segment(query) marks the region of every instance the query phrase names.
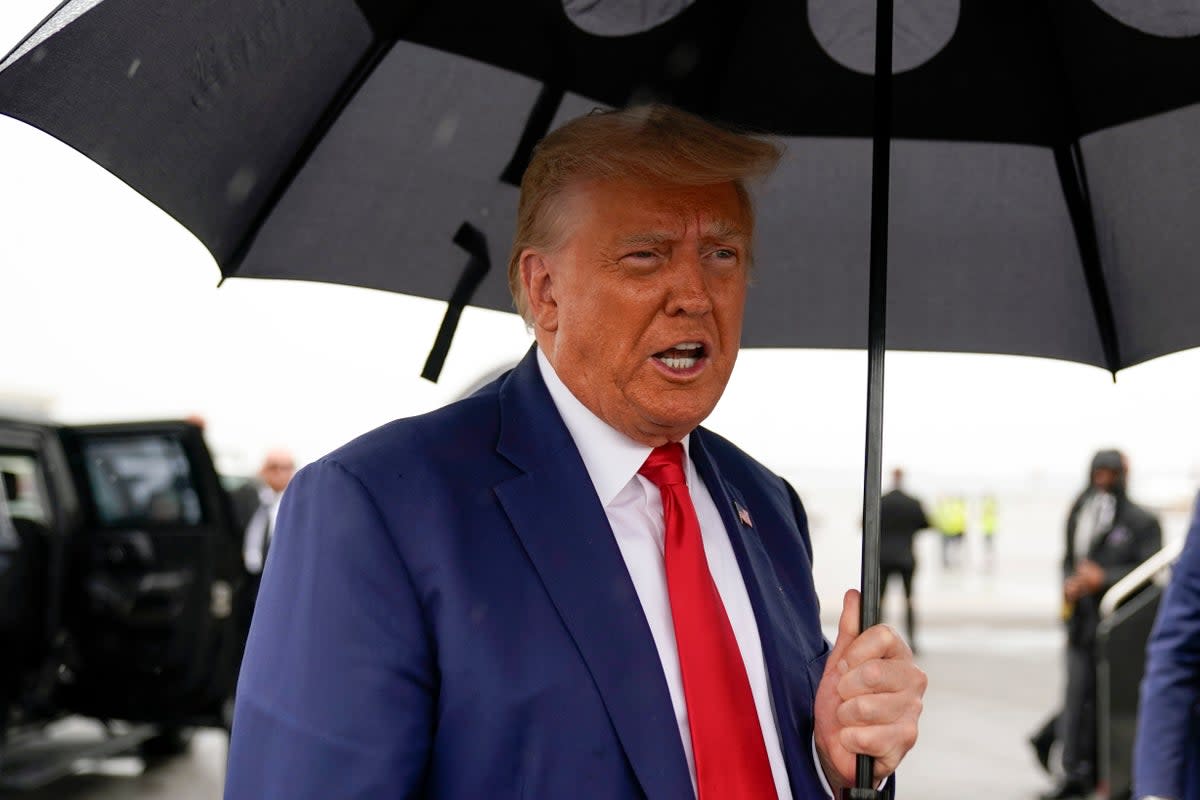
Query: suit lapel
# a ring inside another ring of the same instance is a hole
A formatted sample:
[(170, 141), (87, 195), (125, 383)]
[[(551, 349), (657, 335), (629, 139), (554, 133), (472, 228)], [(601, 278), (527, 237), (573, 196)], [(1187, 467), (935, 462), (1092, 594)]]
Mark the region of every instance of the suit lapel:
[(769, 557), (754, 527), (754, 509), (748, 507), (742, 494), (735, 486), (724, 479), (704, 444), (704, 429), (697, 429), (691, 437), (690, 454), (720, 513), (731, 542), (756, 619), (769, 679), (773, 706), (794, 798), (819, 796), (810, 746), (812, 709), (812, 693), (792, 691), (786, 678), (788, 664), (796, 671), (805, 669), (807, 651), (799, 640), (800, 625), (785, 597)]
[(556, 609), (592, 675), (632, 769), (648, 799), (688, 796), (693, 790), (672, 705), (656, 647), (638, 597), (580, 455), (548, 395), (532, 350), (501, 388), (501, 432), (498, 450), (524, 473), (495, 487), (498, 497)]

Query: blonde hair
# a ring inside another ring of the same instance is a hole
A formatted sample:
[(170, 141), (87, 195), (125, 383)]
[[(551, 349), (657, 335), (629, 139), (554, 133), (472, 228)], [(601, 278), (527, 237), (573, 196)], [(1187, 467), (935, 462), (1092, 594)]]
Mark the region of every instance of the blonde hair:
[(681, 186), (703, 186), (733, 182), (751, 226), (754, 220), (746, 180), (767, 175), (777, 164), (783, 149), (773, 140), (718, 126), (690, 113), (666, 105), (654, 104), (613, 111), (598, 111), (573, 120), (547, 135), (535, 148), (521, 182), (517, 226), (509, 263), (509, 285), (517, 311), (528, 322), (532, 322), (520, 274), (520, 254), (528, 248), (551, 250), (558, 246), (565, 232), (561, 203), (557, 202), (567, 188), (589, 180), (632, 179)]

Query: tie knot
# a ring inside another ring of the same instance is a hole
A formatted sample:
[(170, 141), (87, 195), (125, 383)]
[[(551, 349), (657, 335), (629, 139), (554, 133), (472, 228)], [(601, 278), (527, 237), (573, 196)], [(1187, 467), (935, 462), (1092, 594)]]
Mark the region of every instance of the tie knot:
[(655, 448), (639, 470), (639, 474), (643, 475), (658, 487), (685, 484), (683, 465), (684, 450), (680, 443), (670, 443)]

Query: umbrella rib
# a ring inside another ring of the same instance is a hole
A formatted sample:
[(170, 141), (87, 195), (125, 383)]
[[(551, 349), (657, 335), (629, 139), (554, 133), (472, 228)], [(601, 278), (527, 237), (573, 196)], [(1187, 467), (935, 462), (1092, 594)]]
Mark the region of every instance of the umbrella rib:
[(371, 47), (358, 61), (331, 101), (325, 108), (286, 167), (240, 238), (238, 244), (225, 263), (220, 265), (224, 277), (236, 276), (263, 226), (277, 204), (290, 187), (341, 113), (353, 98), (375, 68), (391, 48), (392, 42), (377, 34)]
[[(1111, 299), (1103, 272), (1092, 204), (1086, 178), (1086, 172), (1077, 134), (1079, 129), (1078, 116), (1072, 97), (1070, 79), (1059, 47), (1050, 46), (1047, 60), (1056, 69), (1060, 92), (1062, 116), (1060, 137), (1052, 149), (1065, 201), (1073, 230), (1106, 367), (1112, 374), (1114, 382), (1122, 363)], [(1053, 38), (1061, 39), (1062, 25), (1051, 3), (1045, 6), (1046, 23)]]
[(1114, 376), (1121, 366), (1120, 348), (1110, 296), (1102, 267), (1092, 207), (1089, 200), (1082, 156), (1076, 142), (1066, 146), (1055, 146), (1054, 157), (1073, 229), (1105, 360), (1105, 366)]
[(552, 85), (548, 82), (543, 85), (531, 110), (521, 137), (511, 158), (500, 176), (500, 180), (513, 186), (519, 187), (524, 173), (531, 159), (534, 148), (549, 130), (560, 107), (565, 94), (563, 87)]

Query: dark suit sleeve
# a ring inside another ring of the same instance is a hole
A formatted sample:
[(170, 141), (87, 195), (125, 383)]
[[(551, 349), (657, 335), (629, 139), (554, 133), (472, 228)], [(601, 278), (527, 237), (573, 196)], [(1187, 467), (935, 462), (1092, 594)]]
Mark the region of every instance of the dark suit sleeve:
[(1065, 542), (1062, 563), (1062, 571), (1064, 578), (1072, 574), (1075, 567), (1074, 536), (1078, 520), (1078, 514), (1087, 495), (1086, 491), (1074, 501), (1069, 511), (1065, 527)]
[(1162, 547), (1162, 535), (1160, 522), (1154, 517), (1146, 513), (1138, 522), (1136, 529), (1133, 533), (1134, 543), (1133, 559), (1105, 568), (1104, 584), (1100, 591), (1101, 596), (1132, 571), (1159, 551)]
[(1196, 709), (1200, 703), (1200, 501), (1199, 497), (1184, 549), (1163, 600), (1148, 647), (1146, 669), (1142, 684), (1134, 762), (1135, 796), (1152, 795), (1175, 798), (1183, 798), (1187, 758), (1196, 759), (1198, 742), (1188, 742), (1189, 726), (1194, 736), (1197, 729)]
[(335, 461), (314, 463), (297, 475), (285, 494), (240, 676), (224, 800), (394, 800), (419, 796), (431, 743), (436, 682), (433, 651), (412, 581), (374, 500), (359, 480)]
[(230, 493), (230, 498), (239, 540), (243, 537), (246, 528), (260, 504), (259, 489), (257, 485), (252, 483), (248, 483), (239, 487)]

